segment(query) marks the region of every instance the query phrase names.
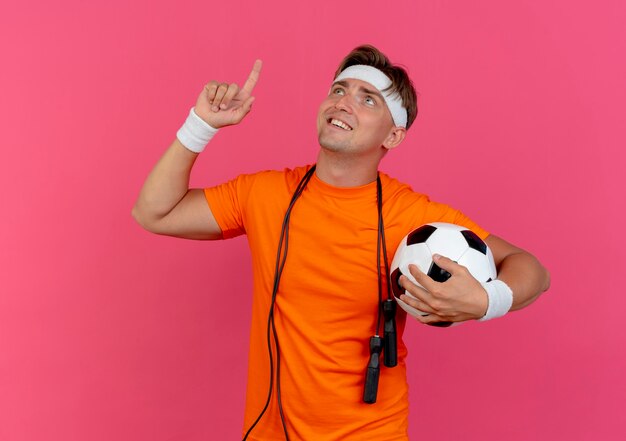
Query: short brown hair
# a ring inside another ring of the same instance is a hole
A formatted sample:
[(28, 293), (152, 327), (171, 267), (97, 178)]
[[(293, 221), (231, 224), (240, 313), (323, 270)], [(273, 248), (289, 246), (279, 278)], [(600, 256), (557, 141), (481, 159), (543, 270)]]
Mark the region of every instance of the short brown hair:
[(417, 115), (417, 95), (412, 82), (404, 68), (398, 65), (393, 65), (389, 60), (385, 54), (373, 46), (369, 45), (361, 45), (352, 50), (341, 62), (335, 74), (335, 78), (344, 70), (348, 67), (355, 65), (368, 65), (378, 69), (391, 79), (392, 84), (389, 88), (391, 92), (397, 92), (407, 110), (407, 129), (411, 126)]

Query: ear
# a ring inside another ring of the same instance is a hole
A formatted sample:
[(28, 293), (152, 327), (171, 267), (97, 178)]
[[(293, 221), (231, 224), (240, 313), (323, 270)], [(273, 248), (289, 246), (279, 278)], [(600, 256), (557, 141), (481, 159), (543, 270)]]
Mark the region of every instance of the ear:
[(406, 128), (398, 126), (394, 126), (391, 130), (388, 136), (383, 143), (383, 147), (389, 150), (394, 148), (400, 144), (404, 139), (406, 135)]

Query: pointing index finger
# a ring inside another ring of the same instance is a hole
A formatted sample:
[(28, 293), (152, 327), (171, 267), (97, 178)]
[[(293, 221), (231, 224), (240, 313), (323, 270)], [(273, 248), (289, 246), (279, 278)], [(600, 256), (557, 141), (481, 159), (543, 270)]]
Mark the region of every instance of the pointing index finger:
[(251, 72), (242, 89), (249, 94), (251, 94), (258, 80), (259, 76), (262, 66), (262, 60), (257, 59), (254, 64)]

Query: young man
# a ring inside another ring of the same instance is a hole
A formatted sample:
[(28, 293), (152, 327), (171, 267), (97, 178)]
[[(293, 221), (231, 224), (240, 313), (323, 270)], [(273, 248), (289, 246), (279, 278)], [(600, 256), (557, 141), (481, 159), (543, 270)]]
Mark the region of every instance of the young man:
[[(402, 277), (400, 282), (417, 300), (402, 296), (404, 302), (429, 314), (417, 320), (428, 325), (498, 317), (532, 303), (549, 285), (549, 274), (532, 255), (485, 231), (457, 210), (434, 202), (377, 170), (383, 156), (402, 142), (417, 113), (415, 91), (404, 69), (391, 64), (386, 56), (371, 46), (361, 46), (352, 51), (339, 66), (331, 90), (320, 106), (317, 123), (320, 148), (316, 165), (244, 175), (212, 189), (188, 189), (189, 175), (196, 158), (217, 129), (239, 123), (250, 111), (262, 63), (257, 60), (245, 85), (208, 82), (178, 135), (146, 180), (132, 214), (143, 227), (155, 233), (194, 239), (223, 239), (246, 233), (253, 253), (254, 289), (247, 398), (243, 437), (252, 440), (407, 440), (408, 396), (405, 360), (407, 349), (399, 337), (396, 367), (378, 366), (379, 352), (372, 347), (382, 333), (382, 303), (387, 282), (381, 252), (391, 259), (403, 235), (427, 222), (448, 222), (467, 226), (490, 245), (498, 270), (498, 281), (480, 284), (465, 268), (444, 257), (437, 258), (438, 265), (453, 275), (444, 283), (437, 283), (412, 266), (411, 273), (424, 289)], [(401, 338), (407, 316), (399, 309), (396, 315), (397, 333)]]

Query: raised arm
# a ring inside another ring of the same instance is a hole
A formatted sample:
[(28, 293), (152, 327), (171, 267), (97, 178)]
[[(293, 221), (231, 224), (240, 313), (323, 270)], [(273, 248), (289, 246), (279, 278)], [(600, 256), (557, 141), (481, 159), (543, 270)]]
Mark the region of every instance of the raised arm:
[[(206, 201), (202, 189), (189, 189), (189, 179), (192, 168), (198, 155), (196, 147), (184, 137), (183, 142), (177, 138), (160, 159), (148, 176), (141, 190), (132, 212), (133, 217), (143, 228), (154, 233), (191, 239), (221, 239), (221, 231)], [(250, 111), (254, 99), (252, 92), (258, 80), (262, 65), (258, 59), (244, 85), (241, 89), (234, 83), (230, 84), (211, 81), (204, 87), (197, 100), (189, 119), (208, 133), (225, 126), (239, 124)]]

